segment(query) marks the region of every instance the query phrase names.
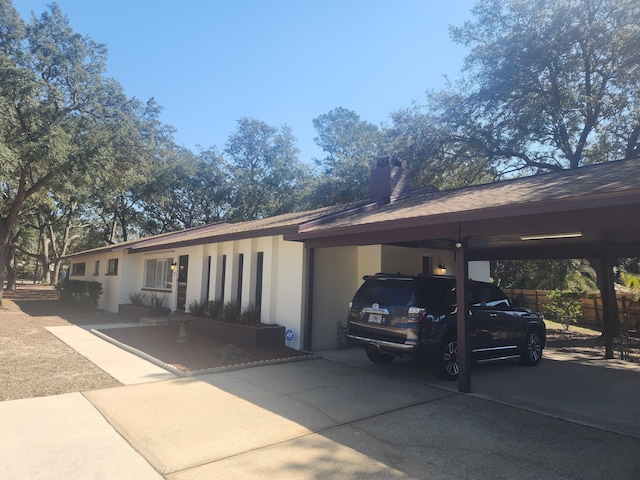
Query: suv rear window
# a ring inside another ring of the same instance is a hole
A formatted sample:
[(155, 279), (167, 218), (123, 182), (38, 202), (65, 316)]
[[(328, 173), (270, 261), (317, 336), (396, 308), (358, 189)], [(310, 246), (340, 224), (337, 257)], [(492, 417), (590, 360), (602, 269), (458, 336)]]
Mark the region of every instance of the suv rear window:
[(414, 283), (410, 280), (393, 280), (367, 280), (358, 291), (355, 296), (354, 301), (366, 304), (378, 303), (382, 305), (405, 305), (409, 303), (411, 298)]
[(455, 282), (442, 279), (417, 279), (416, 300), (418, 305), (422, 306), (435, 305), (451, 305), (455, 303)]

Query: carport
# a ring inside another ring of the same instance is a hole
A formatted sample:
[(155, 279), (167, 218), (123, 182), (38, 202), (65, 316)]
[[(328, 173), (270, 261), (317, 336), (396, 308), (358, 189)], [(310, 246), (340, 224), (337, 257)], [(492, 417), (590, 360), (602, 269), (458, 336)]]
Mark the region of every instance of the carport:
[[(394, 197), (392, 192), (385, 201), (300, 225), (298, 233), (284, 236), (288, 240), (304, 241), (312, 266), (314, 249), (327, 247), (382, 244), (448, 249), (456, 253), (457, 305), (467, 305), (464, 280), (467, 276), (469, 260), (482, 260), (596, 258), (600, 262), (599, 276), (604, 309), (605, 358), (613, 358), (613, 341), (617, 316), (612, 265), (616, 258), (640, 257), (640, 158), (588, 166), (577, 169), (440, 192), (430, 190)], [(458, 309), (459, 374), (458, 391), (471, 392), (470, 363), (470, 333), (465, 311)], [(402, 178), (402, 166), (389, 163), (390, 179)], [(304, 328), (311, 331), (313, 319), (307, 315)]]

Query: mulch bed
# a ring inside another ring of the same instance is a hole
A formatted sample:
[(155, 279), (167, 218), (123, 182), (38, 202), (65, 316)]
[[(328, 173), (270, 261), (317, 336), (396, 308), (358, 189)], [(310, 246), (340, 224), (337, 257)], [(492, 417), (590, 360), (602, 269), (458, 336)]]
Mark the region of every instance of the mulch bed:
[(271, 360), (301, 357), (310, 355), (309, 353), (292, 349), (285, 346), (273, 349), (260, 349), (248, 347), (239, 347), (217, 340), (210, 336), (193, 332), (188, 332), (188, 341), (184, 343), (177, 342), (179, 328), (175, 325), (166, 326), (145, 326), (125, 328), (114, 328), (98, 330), (99, 332), (121, 343), (141, 351), (164, 363), (184, 372), (204, 370), (215, 368)]

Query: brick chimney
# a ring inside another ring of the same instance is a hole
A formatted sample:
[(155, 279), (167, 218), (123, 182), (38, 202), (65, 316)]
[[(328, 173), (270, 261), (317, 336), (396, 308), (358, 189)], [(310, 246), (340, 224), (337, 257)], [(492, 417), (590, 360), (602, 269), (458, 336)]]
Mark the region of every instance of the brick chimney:
[(407, 169), (404, 161), (395, 157), (390, 156), (377, 159), (376, 166), (371, 175), (371, 200), (377, 202), (390, 203), (399, 198), (410, 194), (411, 186), (411, 181), (410, 170)]

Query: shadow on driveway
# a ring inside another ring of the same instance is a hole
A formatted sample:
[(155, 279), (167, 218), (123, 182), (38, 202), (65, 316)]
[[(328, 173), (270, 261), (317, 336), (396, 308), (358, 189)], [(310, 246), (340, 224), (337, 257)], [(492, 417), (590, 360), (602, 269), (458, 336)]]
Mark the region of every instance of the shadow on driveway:
[[(466, 478), (564, 478), (601, 479), (616, 471), (616, 478), (637, 479), (640, 472), (640, 439), (575, 423), (477, 395), (462, 395), (425, 380), (431, 373), (399, 362), (397, 371), (405, 371), (399, 376), (388, 370), (351, 365), (347, 358), (333, 358), (259, 367), (182, 379), (86, 393), (87, 397), (111, 423), (166, 479), (179, 480), (202, 478)], [(508, 382), (510, 373), (488, 371), (477, 375), (477, 390), (482, 390), (483, 376), (497, 374)], [(526, 375), (535, 369), (518, 368), (520, 375)], [(340, 351), (344, 357), (351, 355), (352, 351)]]

